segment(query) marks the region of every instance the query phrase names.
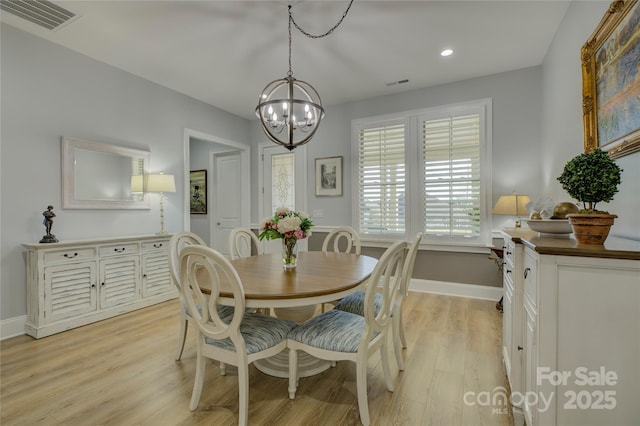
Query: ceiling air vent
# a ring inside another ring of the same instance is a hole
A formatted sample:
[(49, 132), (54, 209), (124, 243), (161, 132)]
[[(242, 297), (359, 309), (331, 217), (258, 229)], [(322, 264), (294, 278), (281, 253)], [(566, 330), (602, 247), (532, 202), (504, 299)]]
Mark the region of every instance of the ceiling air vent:
[(0, 10), (16, 15), (21, 18), (36, 24), (49, 30), (56, 30), (65, 25), (79, 18), (80, 16), (47, 0), (0, 0)]

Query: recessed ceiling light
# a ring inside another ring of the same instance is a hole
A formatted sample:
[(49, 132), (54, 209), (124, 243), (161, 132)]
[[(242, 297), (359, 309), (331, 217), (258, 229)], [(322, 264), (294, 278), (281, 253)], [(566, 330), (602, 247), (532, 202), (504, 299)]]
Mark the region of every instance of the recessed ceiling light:
[(453, 50), (451, 49), (443, 49), (440, 54), (444, 57), (449, 56), (453, 54)]

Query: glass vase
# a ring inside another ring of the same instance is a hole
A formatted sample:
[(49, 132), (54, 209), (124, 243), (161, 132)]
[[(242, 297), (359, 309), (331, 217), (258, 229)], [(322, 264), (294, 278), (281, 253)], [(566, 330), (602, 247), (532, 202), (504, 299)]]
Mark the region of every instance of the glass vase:
[(296, 268), (297, 258), (298, 253), (297, 242), (297, 238), (289, 239), (285, 238), (282, 242), (282, 256), (283, 266), (285, 270), (292, 269)]

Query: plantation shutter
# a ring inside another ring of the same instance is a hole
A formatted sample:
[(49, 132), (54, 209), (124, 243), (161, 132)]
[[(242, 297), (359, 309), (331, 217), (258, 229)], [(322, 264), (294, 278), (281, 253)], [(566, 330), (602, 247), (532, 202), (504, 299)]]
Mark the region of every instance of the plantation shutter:
[(359, 233), (372, 235), (393, 234), (405, 234), (405, 190), (406, 186), (405, 145), (405, 123), (359, 129), (359, 184), (360, 188), (359, 209)]
[(480, 114), (472, 114), (428, 120), (422, 119), (422, 127), (424, 178), (424, 233), (428, 236), (467, 237), (480, 237), (480, 214)]

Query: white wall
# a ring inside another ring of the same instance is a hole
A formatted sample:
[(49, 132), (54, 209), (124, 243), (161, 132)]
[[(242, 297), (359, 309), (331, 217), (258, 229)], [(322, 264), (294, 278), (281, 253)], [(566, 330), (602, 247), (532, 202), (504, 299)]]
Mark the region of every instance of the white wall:
[[(562, 172), (565, 162), (584, 151), (582, 109), (582, 90), (580, 50), (595, 29), (608, 8), (610, 1), (573, 1), (570, 6), (546, 56), (543, 66), (543, 99), (541, 159), (542, 182), (545, 194), (550, 196), (555, 200), (570, 200), (556, 179)], [(623, 170), (622, 183), (613, 201), (607, 204), (598, 205), (599, 209), (607, 210), (619, 216), (611, 230), (611, 235), (640, 240), (640, 168), (640, 152), (616, 160)]]
[[(1, 25), (1, 79), (1, 223), (0, 320), (26, 314), (26, 278), (24, 253), (20, 244), (24, 242), (38, 242), (44, 233), (41, 214), (48, 204), (53, 204), (57, 215), (52, 232), (62, 241), (109, 236), (152, 234), (159, 230), (159, 198), (152, 196), (150, 210), (134, 211), (61, 210), (60, 136), (66, 136), (151, 150), (150, 171), (161, 171), (175, 175), (178, 182), (186, 177), (183, 167), (183, 131), (188, 128), (242, 143), (249, 141), (249, 124), (247, 120), (236, 116), (6, 25)], [(170, 232), (182, 231), (183, 215), (183, 186), (178, 184), (177, 192), (166, 196), (165, 211), (166, 229)]]

